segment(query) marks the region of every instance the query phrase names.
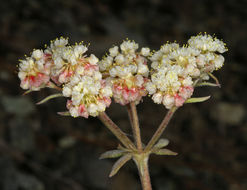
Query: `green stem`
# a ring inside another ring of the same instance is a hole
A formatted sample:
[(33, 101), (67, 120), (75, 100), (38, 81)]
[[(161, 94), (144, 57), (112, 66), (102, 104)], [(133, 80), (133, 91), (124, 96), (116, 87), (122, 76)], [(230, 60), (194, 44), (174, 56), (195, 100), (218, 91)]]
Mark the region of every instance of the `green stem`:
[(141, 152), (142, 152), (142, 145), (140, 129), (139, 125), (139, 121), (136, 108), (135, 102), (131, 102), (128, 106), (130, 107), (130, 111), (129, 115), (132, 125), (132, 129), (135, 141), (137, 148), (138, 151)]
[(167, 113), (162, 122), (151, 139), (145, 149), (145, 152), (152, 150), (151, 149), (160, 137), (167, 126), (174, 113), (177, 109), (177, 107), (172, 107)]
[(117, 125), (111, 120), (105, 112), (101, 112), (98, 117), (107, 128), (115, 135), (124, 146), (132, 150), (136, 150), (135, 146), (131, 141)]
[(130, 104), (127, 104), (126, 106), (128, 114), (129, 120), (132, 128), (133, 130), (133, 120), (132, 113), (131, 109)]

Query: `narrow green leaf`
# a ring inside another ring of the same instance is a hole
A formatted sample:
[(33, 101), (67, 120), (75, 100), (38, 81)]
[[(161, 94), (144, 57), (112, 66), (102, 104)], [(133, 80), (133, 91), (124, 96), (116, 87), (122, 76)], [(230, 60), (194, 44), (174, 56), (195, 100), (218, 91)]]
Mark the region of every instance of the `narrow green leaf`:
[(154, 146), (154, 148), (158, 148), (159, 149), (164, 147), (168, 145), (169, 144), (169, 140), (167, 139), (160, 139)]
[(207, 96), (205, 97), (200, 97), (194, 98), (190, 98), (185, 101), (185, 103), (192, 103), (203, 102), (209, 99), (210, 97), (211, 96)]
[(26, 95), (32, 92), (32, 90), (28, 90), (26, 91), (21, 95)]
[(108, 151), (102, 154), (101, 155), (99, 159), (114, 158), (120, 157), (121, 156), (125, 153), (127, 152), (123, 150), (110, 150), (112, 151)]
[(179, 154), (168, 149), (158, 149), (153, 152), (153, 153), (157, 155), (175, 155)]
[(198, 83), (196, 86), (196, 87), (201, 86), (209, 86), (216, 87), (220, 87), (220, 84), (213, 83), (207, 82), (201, 82), (203, 83)]
[(71, 114), (67, 111), (63, 112), (58, 112), (56, 113), (62, 116), (71, 116)]
[(115, 175), (125, 163), (129, 161), (132, 157), (132, 155), (130, 154), (125, 154), (125, 155), (118, 159), (113, 166), (110, 174), (109, 177), (111, 177)]
[(51, 99), (59, 97), (62, 97), (64, 95), (61, 93), (56, 93), (58, 94), (54, 94), (47, 97), (35, 104), (39, 105), (44, 103), (50, 100)]

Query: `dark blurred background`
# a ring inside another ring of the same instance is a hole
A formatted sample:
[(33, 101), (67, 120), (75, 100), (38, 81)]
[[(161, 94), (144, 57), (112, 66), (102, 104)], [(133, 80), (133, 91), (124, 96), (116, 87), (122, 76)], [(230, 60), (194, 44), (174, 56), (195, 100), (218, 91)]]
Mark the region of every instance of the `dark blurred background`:
[[(206, 32), (215, 35), (226, 42), (229, 49), (225, 54), (225, 66), (214, 74), (221, 80), (222, 88), (201, 88), (196, 90), (196, 95), (212, 95), (211, 99), (203, 103), (187, 105), (179, 109), (163, 136), (170, 140), (169, 149), (179, 153), (177, 157), (165, 157), (151, 156), (150, 162), (153, 190), (247, 190), (247, 126), (246, 119), (247, 91), (246, 86), (247, 66), (247, 0), (206, 1), (200, 0), (169, 1), (155, 0), (140, 0), (112, 1), (92, 0), (83, 1), (75, 0), (8, 0), (1, 1), (0, 8), (0, 138), (0, 190), (136, 190), (141, 189), (136, 168), (131, 162), (124, 166), (116, 176), (111, 179), (107, 178), (114, 160), (98, 160), (99, 155), (107, 150), (114, 149), (118, 143), (111, 133), (95, 118), (83, 119), (58, 116), (56, 112), (65, 110), (65, 99), (57, 99), (37, 107), (35, 103), (50, 94), (53, 90), (47, 89), (22, 96), (23, 91), (19, 86), (16, 66), (19, 60), (35, 48), (42, 48), (51, 40), (60, 36), (70, 37), (71, 43), (82, 41), (90, 44), (89, 53), (95, 53), (100, 59), (113, 44), (117, 45), (125, 38), (133, 39), (142, 46), (147, 46), (157, 50), (164, 42), (176, 40), (180, 43), (185, 43), (191, 35), (195, 35), (200, 32)], [(144, 98), (143, 104), (138, 105), (143, 140), (146, 144), (165, 114), (166, 110), (162, 105), (153, 104), (148, 98)], [(107, 111), (112, 118), (125, 132), (130, 134), (130, 128), (125, 108), (119, 105), (113, 104)]]

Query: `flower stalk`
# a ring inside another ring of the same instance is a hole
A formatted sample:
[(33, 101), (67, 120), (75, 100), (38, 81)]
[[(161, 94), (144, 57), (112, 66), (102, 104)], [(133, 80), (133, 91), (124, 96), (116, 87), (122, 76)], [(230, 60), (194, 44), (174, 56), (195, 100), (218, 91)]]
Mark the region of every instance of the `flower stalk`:
[(158, 140), (161, 136), (166, 128), (173, 115), (177, 109), (177, 107), (172, 107), (167, 113), (162, 122), (156, 131), (146, 147), (145, 146), (145, 151), (147, 151), (151, 150), (154, 145)]
[(107, 128), (114, 134), (125, 147), (131, 149), (131, 150), (135, 150), (136, 149), (134, 144), (131, 141), (117, 125), (111, 120), (105, 112), (101, 112), (98, 117)]
[(130, 120), (132, 120), (132, 128), (135, 141), (136, 147), (137, 145), (137, 150), (140, 152), (142, 152), (143, 149), (142, 144), (140, 129), (138, 116), (137, 113), (135, 102), (132, 102), (129, 104), (130, 108), (131, 116)]

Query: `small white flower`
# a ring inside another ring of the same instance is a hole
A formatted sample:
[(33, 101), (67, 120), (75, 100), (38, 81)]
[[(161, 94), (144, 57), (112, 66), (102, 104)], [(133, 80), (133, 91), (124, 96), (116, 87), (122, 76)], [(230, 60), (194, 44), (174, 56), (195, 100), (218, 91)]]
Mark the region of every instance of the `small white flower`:
[(78, 58), (88, 50), (88, 48), (86, 46), (82, 45), (76, 45), (74, 48), (74, 53), (77, 58)]
[(119, 54), (118, 50), (118, 46), (114, 46), (114, 47), (109, 49), (110, 55), (110, 56), (114, 57), (117, 56), (118, 52)]
[(102, 95), (108, 97), (112, 96), (112, 88), (109, 86), (107, 86), (101, 89)]
[(134, 42), (128, 41), (124, 41), (120, 46), (121, 50), (125, 53), (127, 54), (128, 53), (134, 53), (136, 49), (137, 50), (139, 46), (139, 45), (133, 41)]
[(68, 39), (66, 39), (62, 37), (59, 39), (57, 39), (52, 43), (51, 44), (52, 49), (54, 47), (63, 47), (67, 45), (68, 43)]
[(203, 51), (207, 51), (223, 53), (227, 51), (227, 48), (226, 48), (224, 43), (216, 38), (211, 37), (213, 36), (207, 35), (206, 34), (204, 35), (192, 36), (188, 41), (188, 43), (190, 47), (196, 48)]
[(150, 53), (150, 49), (148, 48), (142, 48), (141, 51), (141, 55), (146, 56), (148, 56)]
[(23, 80), (26, 76), (26, 73), (22, 71), (21, 70), (18, 74), (18, 77), (21, 79), (19, 80)]
[(106, 106), (104, 106), (106, 105), (101, 102), (98, 102), (97, 107), (97, 111), (101, 112), (105, 111)]
[(32, 52), (32, 57), (37, 60), (41, 59), (43, 56), (43, 51), (41, 50), (37, 50), (39, 49), (35, 50)]
[(151, 82), (147, 82), (145, 86), (147, 90), (149, 93), (150, 94), (154, 94), (156, 91), (156, 86)]
[(72, 107), (72, 109), (71, 107), (69, 111), (72, 117), (78, 117), (79, 115), (77, 108), (78, 109), (77, 107)]
[(163, 95), (159, 92), (154, 94), (153, 94), (152, 98), (155, 103), (160, 104), (161, 104), (163, 97)]
[(148, 66), (143, 64), (139, 64), (138, 67), (138, 71), (136, 71), (140, 74), (144, 75), (148, 73), (149, 71)]
[(124, 56), (121, 54), (120, 54), (115, 57), (115, 61), (120, 64), (124, 62), (125, 60)]
[(174, 97), (173, 97), (169, 95), (165, 95), (163, 98), (163, 103), (167, 109), (173, 108), (171, 107), (174, 105), (175, 101)]
[(65, 97), (70, 97), (71, 95), (71, 88), (70, 88), (67, 86), (64, 87), (62, 92)]
[(97, 110), (98, 108), (96, 104), (92, 103), (88, 106), (88, 111), (90, 115), (94, 116), (97, 115)]
[(185, 86), (191, 86), (193, 83), (193, 81), (191, 77), (186, 77), (183, 81), (182, 79), (182, 84)]
[(223, 65), (224, 61), (224, 57), (222, 55), (218, 55), (215, 59), (214, 62), (216, 70), (217, 69), (221, 68)]
[(136, 77), (136, 85), (140, 87), (143, 85), (144, 81), (143, 76), (139, 75), (136, 75), (135, 79)]
[(89, 63), (93, 65), (96, 65), (99, 60), (94, 54), (91, 54), (89, 58), (88, 59)]

